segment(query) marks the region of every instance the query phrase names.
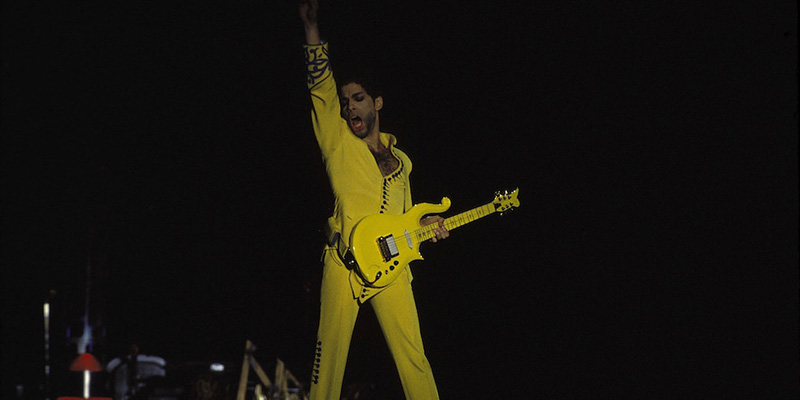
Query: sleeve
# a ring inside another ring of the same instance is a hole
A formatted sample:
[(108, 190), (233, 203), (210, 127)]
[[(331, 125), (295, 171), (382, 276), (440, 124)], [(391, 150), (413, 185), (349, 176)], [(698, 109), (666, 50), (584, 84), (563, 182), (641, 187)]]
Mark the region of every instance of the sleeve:
[(326, 42), (320, 45), (304, 45), (307, 71), (307, 82), (312, 102), (312, 109), (311, 113), (313, 129), (324, 158), (328, 157), (339, 145), (345, 132), (342, 128), (345, 123), (340, 114), (340, 105), (337, 93), (337, 89), (328, 58), (328, 46)]

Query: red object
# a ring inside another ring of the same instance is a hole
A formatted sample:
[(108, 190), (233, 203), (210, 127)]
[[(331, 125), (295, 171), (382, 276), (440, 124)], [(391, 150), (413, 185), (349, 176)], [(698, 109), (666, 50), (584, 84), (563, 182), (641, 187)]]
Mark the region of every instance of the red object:
[(103, 370), (101, 366), (97, 359), (89, 353), (84, 353), (77, 357), (72, 363), (70, 367), (70, 371), (85, 371), (95, 372)]

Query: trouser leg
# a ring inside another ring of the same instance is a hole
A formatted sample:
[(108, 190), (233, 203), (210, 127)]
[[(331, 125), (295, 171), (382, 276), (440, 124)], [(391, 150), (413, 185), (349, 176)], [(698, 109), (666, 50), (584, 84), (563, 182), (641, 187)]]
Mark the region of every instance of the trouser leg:
[(378, 320), (396, 364), (404, 390), (406, 399), (415, 400), (438, 399), (438, 393), (431, 367), (424, 352), (421, 336), (417, 311), (410, 283), (406, 277), (399, 277), (397, 282), (384, 290), (371, 299)]
[(321, 290), (320, 317), (317, 338), (315, 357), (310, 390), (310, 400), (321, 399), (339, 399), (341, 395), (341, 390), (349, 348), (359, 307), (358, 303), (354, 300), (349, 283), (349, 271), (342, 265), (337, 263), (332, 252), (328, 252), (325, 257)]

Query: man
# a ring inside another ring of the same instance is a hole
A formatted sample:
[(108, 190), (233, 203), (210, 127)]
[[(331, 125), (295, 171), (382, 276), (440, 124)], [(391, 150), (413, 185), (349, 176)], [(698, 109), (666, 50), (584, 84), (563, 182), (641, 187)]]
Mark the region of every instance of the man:
[[(337, 88), (329, 63), (327, 45), (320, 38), (317, 22), (318, 5), (316, 0), (304, 0), (300, 6), (300, 15), (304, 25), (307, 44), (305, 48), (308, 84), (312, 100), (312, 124), (324, 161), (335, 199), (334, 213), (328, 222), (331, 234), (324, 255), (320, 316), (316, 353), (310, 391), (310, 399), (339, 399), (351, 337), (360, 305), (370, 300), (397, 367), (407, 400), (438, 399), (438, 393), (430, 366), (424, 352), (411, 284), (412, 277), (408, 266), (401, 266), (401, 275), (386, 287), (374, 288), (364, 284), (357, 274), (344, 266), (338, 250), (345, 249), (354, 225), (366, 216), (379, 213), (402, 214), (412, 207), (409, 180), (412, 164), (407, 155), (395, 147), (396, 137), (380, 131), (380, 112), (383, 107), (383, 96), (374, 95), (365, 81), (357, 79), (344, 82)], [(438, 215), (421, 220), (420, 225), (439, 224), (435, 241), (450, 236)]]

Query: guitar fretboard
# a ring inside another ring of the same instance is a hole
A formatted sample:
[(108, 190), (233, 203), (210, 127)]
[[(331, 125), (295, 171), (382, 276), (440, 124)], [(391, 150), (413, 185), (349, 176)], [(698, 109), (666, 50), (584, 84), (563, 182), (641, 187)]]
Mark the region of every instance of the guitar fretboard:
[[(496, 210), (492, 202), (486, 204), (445, 219), (443, 223), (445, 228), (452, 230), (496, 212)], [(417, 241), (420, 242), (431, 239), (435, 236), (434, 229), (438, 227), (438, 224), (429, 224), (415, 231), (417, 237)]]

